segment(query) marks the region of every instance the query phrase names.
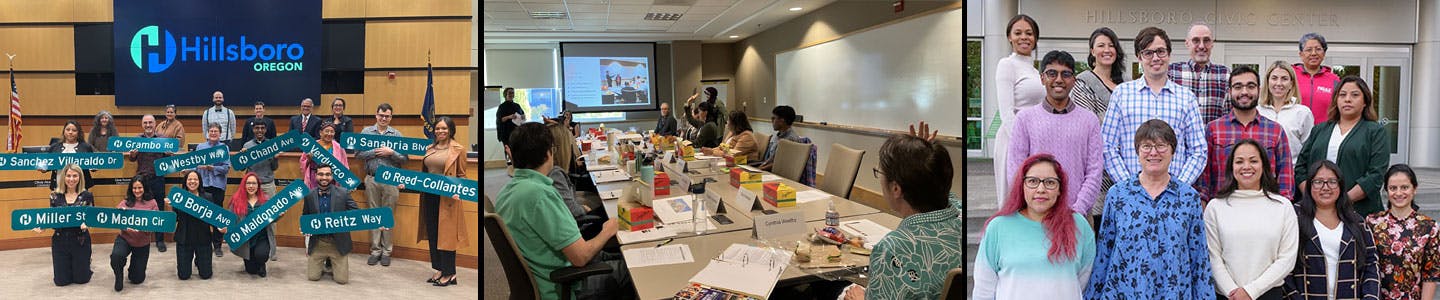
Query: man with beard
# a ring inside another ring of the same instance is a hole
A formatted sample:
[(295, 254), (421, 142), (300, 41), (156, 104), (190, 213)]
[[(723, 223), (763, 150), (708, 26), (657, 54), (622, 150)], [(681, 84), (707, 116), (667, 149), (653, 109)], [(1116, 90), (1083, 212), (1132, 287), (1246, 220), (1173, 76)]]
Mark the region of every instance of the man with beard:
[(1226, 178), (1228, 157), (1233, 146), (1240, 140), (1249, 139), (1259, 142), (1268, 155), (1270, 165), (1278, 182), (1281, 196), (1294, 200), (1291, 190), (1294, 183), (1294, 170), (1290, 158), (1290, 151), (1287, 138), (1282, 127), (1276, 122), (1259, 115), (1257, 110), (1259, 86), (1257, 71), (1242, 65), (1230, 73), (1229, 88), (1231, 112), (1209, 123), (1206, 138), (1209, 150), (1207, 166), (1195, 186), (1204, 201), (1208, 201), (1217, 191), (1230, 184)]
[(1173, 63), (1169, 65), (1169, 78), (1175, 82), (1191, 90), (1196, 96), (1196, 105), (1207, 124), (1228, 112), (1230, 108), (1229, 102), (1225, 101), (1227, 88), (1227, 74), (1229, 70), (1222, 64), (1214, 63), (1211, 59), (1214, 40), (1209, 26), (1203, 23), (1195, 23), (1189, 29), (1185, 42), (1192, 58), (1190, 61)]
[[(1088, 110), (1080, 109), (1070, 98), (1070, 93), (1076, 82), (1074, 68), (1075, 60), (1069, 53), (1060, 51), (1051, 51), (1042, 58), (1040, 77), (1046, 93), (1045, 102), (1023, 109), (1016, 115), (1016, 121), (1012, 128), (1005, 165), (1007, 174), (1019, 174), (1023, 162), (1032, 155), (1046, 153), (1053, 155), (1059, 163), (1070, 183), (1065, 186), (1064, 194), (1075, 212), (1088, 212), (1096, 200), (1101, 187), (1103, 164), (1102, 151), (1103, 143), (1100, 136), (1100, 123)], [(1008, 191), (1010, 187), (999, 187), (1004, 191)]]

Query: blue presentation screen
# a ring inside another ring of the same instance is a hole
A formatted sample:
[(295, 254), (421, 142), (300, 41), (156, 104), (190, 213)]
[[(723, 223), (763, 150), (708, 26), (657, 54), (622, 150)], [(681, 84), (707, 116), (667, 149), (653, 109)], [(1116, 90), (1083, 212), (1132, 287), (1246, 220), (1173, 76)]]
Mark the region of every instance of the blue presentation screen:
[(655, 43), (593, 43), (589, 42), (571, 43), (561, 43), (561, 63), (563, 88), (562, 97), (565, 102), (572, 104), (575, 112), (599, 112), (645, 110), (654, 110), (660, 101), (657, 97), (652, 80), (655, 76)]
[(134, 1), (116, 0), (114, 4), (114, 34), (115, 92), (116, 104), (123, 106), (157, 106), (171, 104), (186, 106), (211, 106), (211, 94), (217, 90), (224, 92), (227, 107), (244, 107), (257, 101), (272, 103), (297, 103), (305, 97), (318, 99), (321, 87), (321, 0), (156, 0)]

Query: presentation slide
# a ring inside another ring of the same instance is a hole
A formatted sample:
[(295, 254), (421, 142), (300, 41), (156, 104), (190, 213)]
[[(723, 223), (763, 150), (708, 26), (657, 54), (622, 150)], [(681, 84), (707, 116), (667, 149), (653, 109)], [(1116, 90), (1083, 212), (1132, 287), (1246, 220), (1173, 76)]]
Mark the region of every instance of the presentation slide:
[(576, 112), (655, 110), (657, 103), (651, 79), (654, 75), (654, 43), (561, 43), (563, 85), (562, 93), (564, 101), (574, 106)]

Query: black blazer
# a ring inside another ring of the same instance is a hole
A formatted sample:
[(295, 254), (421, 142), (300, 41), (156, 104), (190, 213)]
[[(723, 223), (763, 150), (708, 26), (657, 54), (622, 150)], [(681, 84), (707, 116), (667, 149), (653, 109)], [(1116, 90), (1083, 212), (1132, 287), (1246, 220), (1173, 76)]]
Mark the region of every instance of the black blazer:
[[(330, 187), (330, 212), (340, 212), (359, 209), (356, 203), (351, 197), (349, 191), (332, 183)], [(352, 246), (351, 237), (349, 232), (318, 235), (314, 237), (325, 236), (331, 236), (334, 240), (334, 246), (341, 255), (346, 255), (350, 253)], [(304, 197), (303, 215), (318, 214), (319, 210), (318, 204), (320, 191), (318, 187)], [(307, 255), (312, 253), (315, 248), (318, 239), (311, 238), (307, 246)]]
[[(354, 126), (352, 117), (342, 115), (338, 124), (335, 129), (335, 139), (339, 140), (341, 133), (354, 133)], [(334, 115), (324, 118), (322, 122), (334, 122)], [(318, 128), (316, 128), (314, 135), (318, 138)]]
[(210, 224), (203, 221), (187, 213), (175, 211), (177, 225), (174, 234), (175, 241), (179, 245), (209, 246), (213, 238)]
[[(76, 147), (76, 153), (91, 153), (95, 152), (94, 147), (85, 142), (80, 142)], [(91, 171), (87, 169), (83, 172), (82, 176), (86, 189), (90, 189), (96, 183), (92, 180)], [(46, 151), (48, 153), (61, 153), (64, 149), (63, 142), (56, 142), (49, 146)], [(53, 191), (57, 186), (58, 181), (64, 178), (57, 178), (54, 174), (48, 175), (52, 179), (48, 188)], [(45, 171), (48, 173), (54, 173), (54, 171)]]
[[(261, 124), (265, 124), (267, 129), (266, 140), (276, 138), (278, 129), (276, 127), (274, 120), (268, 117), (263, 117), (259, 118), (251, 117), (244, 124), (242, 132), (242, 137), (239, 141), (241, 146), (243, 143), (254, 139), (253, 126), (258, 123)], [(237, 149), (240, 147), (232, 147), (232, 149)]]
[[(322, 121), (323, 117), (312, 114), (309, 119), (308, 125), (305, 126), (305, 133), (308, 134), (314, 138), (318, 138), (318, 128)], [(286, 131), (297, 131), (301, 130), (301, 116), (297, 115), (290, 118), (289, 129)]]

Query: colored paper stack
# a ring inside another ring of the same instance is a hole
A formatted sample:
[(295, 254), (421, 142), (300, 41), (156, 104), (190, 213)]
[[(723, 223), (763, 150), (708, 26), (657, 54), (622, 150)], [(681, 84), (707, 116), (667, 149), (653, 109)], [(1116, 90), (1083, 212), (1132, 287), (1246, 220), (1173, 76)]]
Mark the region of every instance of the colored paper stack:
[(657, 171), (653, 181), (653, 195), (657, 197), (662, 196), (666, 196), (670, 195), (670, 179), (668, 175), (664, 172), (659, 172)]
[(730, 173), (731, 181), (730, 183), (732, 187), (741, 188), (745, 188), (753, 190), (760, 190), (762, 183), (762, 174), (757, 172), (749, 172), (741, 168), (732, 168)]
[(632, 231), (637, 231), (654, 228), (655, 224), (654, 216), (654, 212), (652, 208), (644, 206), (619, 205), (619, 209), (618, 214), (620, 218), (619, 226), (621, 230)]
[(768, 183), (764, 183), (764, 195), (763, 197), (766, 202), (777, 207), (793, 207), (796, 203), (796, 193), (794, 189), (789, 186), (779, 182), (772, 182)]

